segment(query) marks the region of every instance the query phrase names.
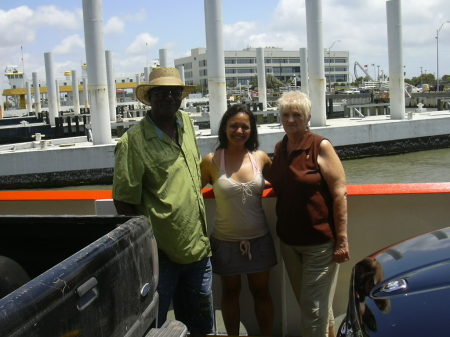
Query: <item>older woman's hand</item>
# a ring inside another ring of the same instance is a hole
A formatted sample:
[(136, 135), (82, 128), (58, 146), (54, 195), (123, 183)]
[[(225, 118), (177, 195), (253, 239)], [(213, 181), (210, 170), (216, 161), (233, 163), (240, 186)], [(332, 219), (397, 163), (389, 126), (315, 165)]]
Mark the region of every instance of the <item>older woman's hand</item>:
[(340, 240), (338, 239), (336, 243), (333, 255), (334, 259), (337, 263), (341, 263), (346, 262), (350, 259), (348, 243), (348, 241), (344, 239)]

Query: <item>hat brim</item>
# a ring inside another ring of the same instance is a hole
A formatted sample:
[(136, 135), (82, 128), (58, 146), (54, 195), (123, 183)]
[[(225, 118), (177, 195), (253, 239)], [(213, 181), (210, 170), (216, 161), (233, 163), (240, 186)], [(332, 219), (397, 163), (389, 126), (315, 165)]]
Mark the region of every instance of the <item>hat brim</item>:
[[(151, 103), (148, 97), (148, 92), (152, 89), (157, 87), (166, 86), (175, 86), (173, 85), (157, 85), (141, 84), (136, 87), (136, 98), (141, 102), (147, 105), (151, 105)], [(182, 86), (179, 86), (183, 88), (182, 99), (186, 98), (188, 95), (194, 91), (196, 87), (191, 85), (186, 85)]]

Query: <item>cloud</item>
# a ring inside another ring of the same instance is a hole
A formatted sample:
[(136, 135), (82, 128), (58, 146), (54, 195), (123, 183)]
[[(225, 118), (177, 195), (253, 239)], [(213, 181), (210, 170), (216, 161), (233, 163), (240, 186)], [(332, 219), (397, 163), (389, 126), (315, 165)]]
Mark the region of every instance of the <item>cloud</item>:
[(124, 32), (125, 24), (121, 19), (116, 16), (109, 18), (104, 27), (104, 33), (113, 35), (118, 34)]
[(74, 34), (67, 37), (62, 40), (57, 46), (53, 48), (53, 52), (56, 54), (71, 54), (77, 52), (77, 53), (84, 49), (85, 45), (83, 40), (78, 34)]
[(3, 47), (18, 46), (18, 45), (31, 42), (35, 40), (36, 34), (34, 30), (29, 28), (27, 23), (33, 16), (34, 12), (26, 6), (22, 6), (6, 11), (0, 9), (0, 30), (3, 34), (0, 34), (0, 46)]
[(140, 9), (140, 10), (136, 12), (131, 14), (127, 14), (124, 16), (124, 20), (128, 22), (137, 23), (145, 22), (145, 21), (147, 18), (147, 11), (144, 9)]
[(80, 10), (74, 11), (62, 10), (55, 6), (42, 6), (37, 8), (33, 16), (33, 21), (35, 25), (42, 26), (50, 26), (73, 30), (82, 28), (83, 24), (82, 12)]
[(134, 41), (130, 44), (126, 50), (126, 53), (129, 54), (133, 55), (138, 54), (144, 54), (144, 55), (148, 53), (150, 48), (151, 48), (157, 44), (159, 40), (158, 38), (154, 37), (147, 33), (142, 33), (137, 36), (136, 37)]

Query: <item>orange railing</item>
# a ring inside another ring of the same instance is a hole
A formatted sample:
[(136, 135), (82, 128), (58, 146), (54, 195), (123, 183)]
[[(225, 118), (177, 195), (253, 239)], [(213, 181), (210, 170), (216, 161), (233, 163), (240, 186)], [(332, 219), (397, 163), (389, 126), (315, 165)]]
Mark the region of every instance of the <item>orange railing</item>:
[[(47, 200), (87, 200), (112, 199), (112, 190), (106, 190), (37, 190), (35, 191), (0, 191), (0, 201), (14, 201)], [(450, 193), (450, 182), (445, 182), (441, 183), (423, 183), (401, 184), (385, 184), (363, 185), (348, 185), (348, 192), (349, 196), (366, 195), (384, 195), (407, 194), (423, 194)], [(211, 188), (204, 188), (202, 191), (205, 199), (214, 198), (214, 194)], [(263, 197), (275, 197), (276, 195), (272, 188), (268, 188), (263, 192)]]

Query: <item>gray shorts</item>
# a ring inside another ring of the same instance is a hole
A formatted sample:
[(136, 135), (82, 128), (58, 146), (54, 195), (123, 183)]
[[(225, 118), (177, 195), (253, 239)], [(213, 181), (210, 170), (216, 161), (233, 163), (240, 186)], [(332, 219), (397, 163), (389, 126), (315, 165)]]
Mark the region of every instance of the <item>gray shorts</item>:
[(258, 238), (248, 240), (249, 245), (248, 252), (243, 254), (243, 249), (245, 245), (238, 241), (226, 241), (220, 240), (211, 236), (210, 239), (212, 251), (212, 255), (211, 260), (214, 273), (226, 276), (244, 274), (248, 274), (266, 271), (277, 264), (276, 254), (272, 237), (269, 232), (265, 235)]

